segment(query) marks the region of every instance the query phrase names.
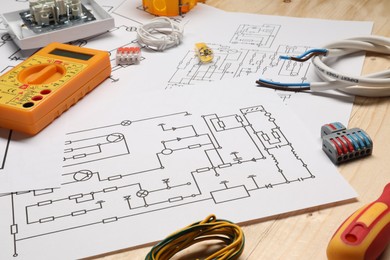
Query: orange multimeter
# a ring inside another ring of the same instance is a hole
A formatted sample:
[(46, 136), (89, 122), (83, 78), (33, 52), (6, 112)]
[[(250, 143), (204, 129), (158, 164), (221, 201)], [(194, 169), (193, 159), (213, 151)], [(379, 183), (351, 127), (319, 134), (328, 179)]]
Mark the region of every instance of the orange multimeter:
[(103, 81), (110, 76), (111, 68), (108, 52), (58, 43), (51, 43), (0, 77), (0, 127), (7, 128), (31, 134), (36, 134)]

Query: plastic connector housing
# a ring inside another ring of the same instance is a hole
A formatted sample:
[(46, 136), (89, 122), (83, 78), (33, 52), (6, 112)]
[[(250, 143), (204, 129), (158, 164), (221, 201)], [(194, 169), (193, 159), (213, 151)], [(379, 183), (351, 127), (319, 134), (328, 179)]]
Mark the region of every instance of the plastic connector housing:
[(198, 2), (204, 3), (206, 1), (204, 0), (143, 0), (142, 2), (144, 10), (154, 15), (161, 16), (176, 16), (184, 14), (188, 12), (197, 5)]
[(214, 57), (214, 55), (212, 49), (208, 47), (205, 43), (201, 42), (202, 43), (196, 43), (195, 46), (195, 52), (199, 59), (201, 63), (208, 63), (212, 61)]
[(321, 129), (322, 145), (322, 150), (326, 153), (333, 163), (337, 164), (359, 158), (365, 157), (372, 154), (373, 148), (373, 143), (371, 139), (367, 133), (363, 130), (359, 128), (346, 129), (344, 125), (338, 122), (323, 125)]
[[(42, 10), (33, 5), (30, 9), (22, 10), (6, 13), (2, 13), (1, 17), (9, 33), (16, 45), (23, 50), (40, 48), (46, 46), (54, 41), (64, 43), (100, 34), (111, 30), (115, 25), (114, 18), (97, 3), (93, 0), (73, 0), (74, 4), (70, 6), (72, 10), (71, 14), (67, 11), (67, 15), (62, 15), (62, 4), (57, 6), (49, 5), (50, 1), (46, 1), (45, 8), (47, 8)], [(62, 0), (55, 0), (56, 4), (64, 2)], [(81, 7), (73, 6), (75, 3), (80, 4)], [(30, 2), (43, 2), (36, 0)]]
[(116, 54), (116, 64), (119, 65), (126, 65), (135, 64), (139, 62), (140, 62), (141, 56), (141, 51), (140, 47), (120, 47), (122, 48), (118, 48)]

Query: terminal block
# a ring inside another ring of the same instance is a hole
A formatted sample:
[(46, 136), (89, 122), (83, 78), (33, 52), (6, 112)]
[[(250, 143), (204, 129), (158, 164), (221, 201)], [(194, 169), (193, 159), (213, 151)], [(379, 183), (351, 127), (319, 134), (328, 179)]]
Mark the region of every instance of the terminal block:
[(76, 24), (89, 22), (95, 20), (95, 18), (90, 11), (89, 11), (82, 5), (81, 0), (29, 0), (29, 10), (21, 12), (20, 15), (25, 25), (30, 29), (36, 33), (42, 33), (51, 30), (72, 26)]
[(201, 42), (202, 43), (196, 43), (195, 46), (195, 52), (199, 59), (201, 63), (208, 63), (212, 61), (214, 56), (212, 49), (208, 47), (205, 43)]
[(116, 58), (116, 64), (119, 65), (126, 65), (135, 64), (139, 62), (141, 58), (141, 51), (140, 47), (121, 47), (117, 49)]
[(322, 126), (321, 131), (322, 143), (323, 143), (322, 147), (324, 151), (332, 161), (333, 163), (338, 164), (347, 161), (364, 157), (372, 154), (373, 147), (373, 143), (371, 139), (366, 132), (359, 128), (346, 129), (344, 125), (338, 122), (327, 124)]
[(66, 43), (77, 40), (105, 33), (115, 27), (114, 19), (109, 13), (94, 0), (28, 0), (29, 5), (24, 9), (1, 14), (2, 21), (10, 36), (19, 48), (23, 50), (40, 48), (52, 43), (53, 41), (62, 43)]

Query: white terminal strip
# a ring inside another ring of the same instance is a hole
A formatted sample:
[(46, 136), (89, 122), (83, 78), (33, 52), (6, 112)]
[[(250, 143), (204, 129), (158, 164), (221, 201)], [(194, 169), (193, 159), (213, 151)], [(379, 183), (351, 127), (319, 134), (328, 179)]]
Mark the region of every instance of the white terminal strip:
[(22, 10), (1, 14), (5, 25), (14, 42), (22, 49), (33, 49), (43, 47), (51, 43), (54, 38), (56, 42), (66, 43), (106, 32), (115, 27), (114, 18), (107, 12), (94, 0), (29, 0), (29, 6)]
[(119, 65), (126, 65), (135, 64), (139, 62), (141, 58), (141, 51), (140, 47), (120, 47), (122, 48), (118, 48), (116, 54), (116, 64)]
[(63, 23), (72, 20), (76, 20), (81, 18), (83, 14), (81, 0), (29, 0), (30, 13), (34, 22), (38, 25), (42, 26), (49, 25), (52, 23)]

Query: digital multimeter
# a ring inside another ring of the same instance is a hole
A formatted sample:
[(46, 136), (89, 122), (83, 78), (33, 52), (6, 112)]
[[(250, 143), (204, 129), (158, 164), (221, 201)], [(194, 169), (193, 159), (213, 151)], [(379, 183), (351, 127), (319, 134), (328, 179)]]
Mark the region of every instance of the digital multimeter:
[(0, 78), (0, 127), (7, 128), (31, 134), (36, 134), (103, 81), (110, 76), (111, 68), (108, 52), (63, 44), (59, 43), (51, 43), (37, 52), (20, 64), (4, 74)]

